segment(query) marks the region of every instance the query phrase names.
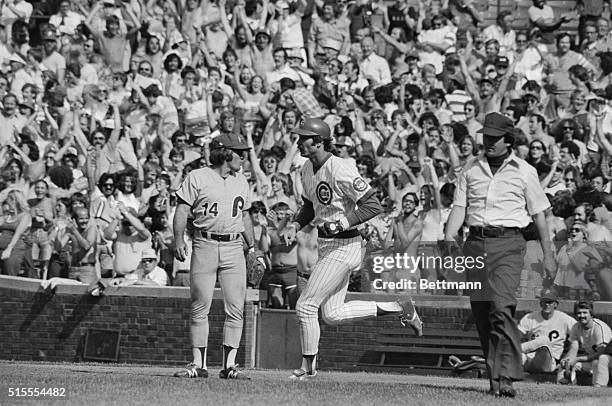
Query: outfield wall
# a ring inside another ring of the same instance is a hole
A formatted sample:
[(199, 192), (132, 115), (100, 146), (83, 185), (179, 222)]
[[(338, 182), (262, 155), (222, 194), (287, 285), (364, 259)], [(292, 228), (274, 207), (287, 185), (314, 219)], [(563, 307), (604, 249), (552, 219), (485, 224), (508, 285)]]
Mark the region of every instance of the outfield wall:
[[(189, 288), (170, 288), (122, 287), (98, 299), (87, 295), (85, 286), (59, 286), (53, 296), (45, 296), (40, 288), (40, 281), (25, 278), (0, 276), (0, 307), (2, 326), (0, 333), (0, 359), (16, 360), (65, 361), (82, 361), (86, 333), (88, 329), (121, 330), (118, 362), (176, 365), (183, 364), (191, 359), (189, 337)], [(299, 340), (294, 312), (278, 312), (276, 319), (261, 324), (266, 331), (258, 331), (259, 315), (259, 291), (249, 290), (245, 307), (245, 328), (237, 360), (239, 364), (251, 367), (265, 365), (261, 357), (278, 355), (282, 367), (294, 367), (295, 359), (299, 354)], [(398, 327), (398, 321), (393, 316), (336, 326), (322, 325), (320, 349), (320, 367), (326, 369), (353, 369), (364, 363), (376, 363), (380, 357), (374, 350), (377, 335), (386, 329)], [(462, 329), (470, 315), (468, 298), (463, 297), (438, 296), (414, 296), (426, 326)], [(224, 317), (221, 291), (216, 289), (210, 316), (209, 364), (217, 367), (221, 362), (222, 326)], [(395, 301), (400, 295), (382, 294), (348, 293), (347, 300), (366, 300)], [(598, 302), (595, 306), (596, 316), (612, 325), (612, 302)], [(539, 307), (538, 300), (519, 300), (519, 315)], [(573, 302), (565, 301), (560, 304), (560, 309), (571, 313)]]

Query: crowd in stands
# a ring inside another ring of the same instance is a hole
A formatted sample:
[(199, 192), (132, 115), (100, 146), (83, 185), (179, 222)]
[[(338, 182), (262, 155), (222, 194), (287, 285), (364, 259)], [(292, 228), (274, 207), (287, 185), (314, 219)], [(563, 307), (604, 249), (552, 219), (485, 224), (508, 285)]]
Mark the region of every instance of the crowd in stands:
[[(298, 153), (297, 136), (291, 132), (304, 117), (323, 117), (333, 131), (336, 155), (354, 161), (361, 175), (376, 191), (386, 211), (363, 227), (363, 268), (356, 272), (350, 289), (373, 291), (372, 258), (399, 252), (411, 255), (447, 256), (440, 242), (452, 203), (457, 175), (481, 153), (483, 116), (496, 110), (515, 120), (514, 153), (534, 166), (552, 205), (547, 216), (559, 266), (554, 281), (546, 281), (536, 234), (530, 226), (524, 230), (528, 243), (519, 297), (538, 297), (544, 283), (554, 284), (564, 299), (612, 300), (612, 252), (605, 243), (612, 242), (612, 38), (609, 2), (583, 0), (561, 15), (542, 0), (533, 0), (523, 22), (516, 19), (519, 2), (500, 8), (495, 21), (486, 21), (483, 12), (490, 4), (468, 0), (294, 0), (42, 0), (4, 0), (1, 11), (0, 26), (0, 245), (2, 274), (91, 284), (103, 278), (117, 278), (117, 284), (189, 285), (189, 262), (174, 261), (172, 224), (176, 201), (175, 191), (190, 170), (208, 165), (209, 143), (219, 134), (240, 133), (252, 148), (242, 168), (252, 188), (252, 216), (259, 247), (267, 253), (271, 268), (264, 281), (274, 307), (292, 306), (316, 259), (316, 227), (300, 232), (296, 248), (282, 249), (277, 235), (301, 207), (300, 168), (306, 160)], [(415, 270), (388, 269), (379, 276), (388, 281), (401, 279), (456, 280), (459, 274), (436, 265)], [(426, 290), (419, 293), (462, 294), (455, 290)], [(563, 29), (578, 22), (578, 32)]]

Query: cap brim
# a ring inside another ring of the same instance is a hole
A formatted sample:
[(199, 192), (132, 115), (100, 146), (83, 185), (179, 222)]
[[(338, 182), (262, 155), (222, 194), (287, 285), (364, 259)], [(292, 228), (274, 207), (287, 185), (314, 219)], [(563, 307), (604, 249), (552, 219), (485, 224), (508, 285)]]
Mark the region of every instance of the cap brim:
[(507, 131), (489, 127), (483, 127), (483, 128), (477, 131), (477, 133), (483, 133), (483, 134), (488, 136), (499, 137), (504, 136), (507, 132)]
[(315, 132), (303, 129), (298, 128), (293, 130), (292, 129), (292, 133), (299, 134), (297, 135), (308, 137), (314, 137), (320, 134), (315, 133)]

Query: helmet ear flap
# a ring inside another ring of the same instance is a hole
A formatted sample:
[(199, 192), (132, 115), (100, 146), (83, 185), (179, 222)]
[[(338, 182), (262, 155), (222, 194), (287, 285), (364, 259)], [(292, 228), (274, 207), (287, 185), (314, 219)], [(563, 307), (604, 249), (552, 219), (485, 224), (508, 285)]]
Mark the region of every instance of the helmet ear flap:
[(233, 159), (233, 151), (227, 148), (225, 148), (224, 152), (225, 156), (225, 160), (228, 162), (231, 162)]

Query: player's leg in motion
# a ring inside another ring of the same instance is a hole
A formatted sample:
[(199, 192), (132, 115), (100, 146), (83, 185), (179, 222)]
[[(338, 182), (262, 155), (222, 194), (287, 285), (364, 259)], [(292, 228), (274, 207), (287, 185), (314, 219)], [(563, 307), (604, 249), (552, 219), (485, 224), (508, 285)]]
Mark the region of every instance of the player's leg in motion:
[(224, 298), (224, 307), (226, 316), (223, 333), (223, 368), (218, 376), (224, 379), (250, 379), (247, 375), (237, 370), (236, 357), (243, 330), (243, 315), (246, 293), (246, 266), (242, 240), (237, 240), (230, 242), (220, 242), (218, 255), (219, 265), (219, 280)]
[(411, 300), (399, 302), (350, 301), (344, 303), (350, 277), (351, 270), (359, 265), (361, 258), (361, 241), (359, 237), (350, 239), (319, 239), (319, 260), (313, 269), (305, 290), (301, 295), (297, 303), (296, 309), (299, 323), (303, 359), (301, 368), (293, 372), (292, 379), (305, 379), (316, 375), (316, 358), (320, 336), (320, 328), (318, 318), (318, 309), (323, 304), (323, 318), (327, 324), (335, 324), (389, 314), (397, 314), (419, 334), (421, 330), (421, 322)]
[(192, 345), (193, 361), (186, 368), (175, 373), (176, 377), (194, 378), (199, 377), (208, 377), (206, 360), (209, 330), (208, 316), (213, 296), (216, 279), (219, 258), (217, 242), (194, 236), (193, 243), (193, 249), (191, 258), (190, 277), (191, 313), (190, 336)]

